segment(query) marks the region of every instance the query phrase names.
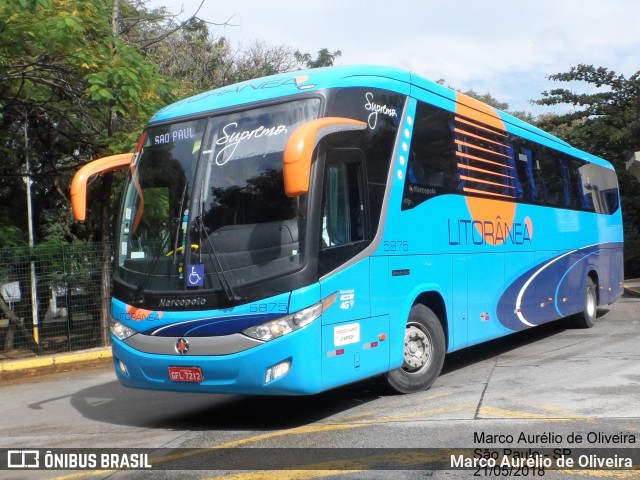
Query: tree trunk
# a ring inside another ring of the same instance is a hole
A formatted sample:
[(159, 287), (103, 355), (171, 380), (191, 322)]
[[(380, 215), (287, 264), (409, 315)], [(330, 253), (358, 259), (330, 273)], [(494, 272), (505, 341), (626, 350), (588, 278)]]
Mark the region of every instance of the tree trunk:
[[(108, 346), (110, 338), (109, 334), (111, 294), (111, 268), (112, 246), (113, 237), (112, 233), (111, 212), (111, 198), (113, 179), (113, 173), (107, 173), (102, 176), (102, 190), (101, 235), (101, 286), (100, 290), (101, 298), (101, 337), (103, 346)], [(114, 38), (118, 37), (119, 11), (120, 4), (119, 0), (114, 0), (112, 12), (112, 31)], [(114, 135), (117, 127), (116, 122), (117, 118), (115, 112), (110, 111), (107, 120), (107, 134), (110, 138)]]
[(101, 248), (101, 335), (103, 346), (108, 346), (110, 337), (109, 332), (110, 317), (111, 275), (112, 239), (113, 241), (111, 217), (111, 194), (113, 179), (113, 173), (108, 173), (103, 175), (102, 180), (102, 203), (101, 226), (102, 237)]

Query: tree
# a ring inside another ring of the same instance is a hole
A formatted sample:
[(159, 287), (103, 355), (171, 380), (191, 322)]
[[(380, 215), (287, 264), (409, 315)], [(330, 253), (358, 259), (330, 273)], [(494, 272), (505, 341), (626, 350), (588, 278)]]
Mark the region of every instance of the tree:
[(122, 16), (121, 37), (126, 43), (136, 47), (147, 60), (157, 65), (159, 72), (164, 76), (178, 82), (177, 95), (181, 98), (190, 96), (208, 89), (221, 81), (233, 54), (225, 37), (216, 37), (211, 34), (210, 25), (219, 26), (233, 26), (228, 22), (218, 23), (206, 22), (198, 17), (199, 8), (187, 19), (178, 22), (178, 16), (168, 12), (165, 8), (149, 9), (142, 2), (138, 1), (133, 5), (128, 5)]
[[(134, 145), (137, 132), (144, 121), (168, 99), (174, 98), (170, 83), (159, 74), (155, 65), (145, 60), (137, 50), (121, 42), (112, 32), (112, 10), (102, 1), (9, 0), (0, 5), (0, 150), (3, 154), (0, 170), (3, 178), (0, 189), (16, 192), (21, 190), (24, 160), (29, 155), (37, 212), (56, 211), (52, 216), (64, 217), (64, 227), (55, 231), (64, 232), (66, 239), (77, 239), (77, 227), (72, 225), (67, 195), (69, 180), (78, 166), (98, 156), (113, 152), (127, 151)], [(9, 220), (24, 231), (25, 219), (20, 209), (14, 209)], [(94, 237), (99, 231), (96, 225), (90, 224)], [(48, 233), (38, 230), (39, 241)]]
[[(298, 69), (301, 65), (289, 47), (272, 47), (258, 41), (246, 50), (232, 50), (225, 38), (211, 36), (210, 24), (199, 18), (197, 9), (185, 22), (163, 9), (147, 9), (144, 0), (6, 0), (0, 3), (0, 247), (25, 244), (27, 219), (20, 202), (25, 198), (23, 177), (31, 179), (37, 242), (109, 240), (112, 229), (111, 207), (116, 197), (111, 187), (112, 174), (104, 175), (94, 183), (90, 193), (93, 212), (84, 227), (72, 221), (68, 189), (72, 176), (80, 166), (98, 157), (132, 150), (145, 123), (161, 107), (198, 92), (253, 78)], [(340, 52), (330, 53), (324, 48), (315, 60), (308, 56), (309, 64), (331, 64)], [(105, 275), (102, 281), (104, 293), (109, 289), (109, 277)], [(31, 165), (25, 172), (26, 157)], [(112, 183), (119, 189), (120, 181)]]
[[(110, 4), (101, 0), (8, 0), (0, 5), (0, 147), (2, 154), (0, 192), (20, 192), (21, 177), (26, 176), (33, 180), (34, 208), (41, 216), (36, 223), (43, 227), (45, 218), (63, 227), (38, 229), (39, 240), (78, 239), (77, 228), (71, 221), (68, 194), (68, 187), (73, 173), (81, 165), (104, 154), (131, 150), (142, 124), (150, 115), (168, 100), (175, 99), (170, 82), (159, 74), (155, 64), (144, 59), (138, 50), (120, 40), (117, 28), (121, 2), (117, 0)], [(97, 236), (108, 241), (111, 231), (110, 213), (111, 195), (110, 175), (102, 181), (102, 220), (89, 225)], [(8, 224), (0, 226), (5, 230), (18, 226), (23, 232), (26, 221), (23, 208), (12, 208), (9, 213)], [(25, 158), (29, 158), (30, 171), (24, 171)], [(108, 292), (109, 284), (107, 274), (103, 290)], [(111, 255), (104, 255), (106, 264)]]
[(290, 71), (295, 70), (298, 66), (292, 50), (285, 46), (270, 46), (264, 42), (256, 41), (250, 47), (243, 51), (238, 53), (231, 58), (227, 67), (225, 76), (219, 79), (222, 83), (214, 86), (216, 87)]
[(339, 49), (331, 53), (327, 48), (322, 48), (317, 52), (317, 56), (314, 60), (309, 53), (302, 53), (299, 51), (295, 51), (294, 56), (295, 60), (303, 67), (312, 69), (313, 68), (328, 67), (333, 66), (335, 61), (343, 54)]
[[(21, 208), (6, 208), (7, 199), (24, 198), (24, 174), (32, 178), (37, 241), (58, 240), (98, 240), (107, 229), (97, 214), (113, 195), (108, 185), (102, 190), (103, 179), (99, 179), (91, 191), (93, 212), (84, 227), (72, 221), (68, 195), (70, 179), (79, 166), (97, 157), (131, 150), (144, 124), (157, 109), (171, 102), (202, 91), (262, 76), (314, 66), (331, 64), (340, 53), (321, 48), (316, 59), (307, 54), (300, 54), (308, 64), (304, 66), (292, 50), (284, 46), (270, 46), (258, 41), (245, 50), (233, 50), (225, 38), (211, 36), (210, 25), (197, 17), (197, 11), (182, 23), (164, 9), (147, 9), (142, 0), (8, 0), (0, 4), (0, 177), (0, 196), (3, 206), (0, 216), (0, 229), (12, 234), (1, 238), (2, 244), (23, 244), (26, 236), (15, 232), (26, 232), (26, 216)], [(31, 164), (31, 172), (23, 172), (27, 156)]]
[[(548, 130), (577, 147), (611, 161), (615, 168), (619, 179), (625, 236), (625, 275), (635, 277), (640, 275), (640, 192), (636, 178), (626, 172), (625, 163), (633, 152), (640, 150), (640, 70), (628, 78), (607, 68), (581, 64), (571, 68), (568, 72), (551, 75), (549, 79), (554, 81), (570, 83), (572, 88), (558, 88), (543, 93), (543, 98), (535, 102), (541, 105), (571, 105), (574, 111), (561, 115), (551, 115), (540, 118), (540, 126)], [(589, 86), (590, 93), (581, 93), (582, 86)]]

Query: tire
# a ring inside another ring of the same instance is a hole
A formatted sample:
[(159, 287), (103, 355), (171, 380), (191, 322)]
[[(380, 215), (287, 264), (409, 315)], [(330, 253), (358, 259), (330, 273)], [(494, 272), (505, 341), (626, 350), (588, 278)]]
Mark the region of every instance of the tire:
[(446, 342), (442, 326), (438, 318), (431, 309), (418, 303), (411, 308), (407, 322), (404, 339), (404, 361), (402, 367), (386, 373), (385, 378), (389, 386), (398, 393), (412, 393), (428, 389), (440, 374), (444, 361), (446, 350)]
[(597, 288), (591, 277), (587, 277), (585, 284), (584, 298), (583, 311), (571, 317), (573, 328), (590, 328), (594, 326), (597, 313), (597, 307), (598, 303), (597, 298)]

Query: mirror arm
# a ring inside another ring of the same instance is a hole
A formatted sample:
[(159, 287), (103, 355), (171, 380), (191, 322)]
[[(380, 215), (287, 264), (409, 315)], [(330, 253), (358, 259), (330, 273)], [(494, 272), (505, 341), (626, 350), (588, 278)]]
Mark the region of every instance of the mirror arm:
[(88, 163), (79, 169), (72, 180), (70, 192), (73, 212), (75, 220), (81, 222), (85, 221), (86, 216), (87, 186), (95, 176), (115, 170), (124, 168), (130, 164), (133, 157), (133, 153), (125, 153), (101, 158)]

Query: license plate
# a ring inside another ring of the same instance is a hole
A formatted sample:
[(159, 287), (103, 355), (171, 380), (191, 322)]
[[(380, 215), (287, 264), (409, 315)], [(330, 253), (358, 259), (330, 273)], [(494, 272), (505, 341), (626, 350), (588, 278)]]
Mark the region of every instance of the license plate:
[(170, 366), (169, 371), (170, 380), (174, 382), (187, 382), (198, 383), (202, 382), (204, 378), (200, 367), (182, 367)]

